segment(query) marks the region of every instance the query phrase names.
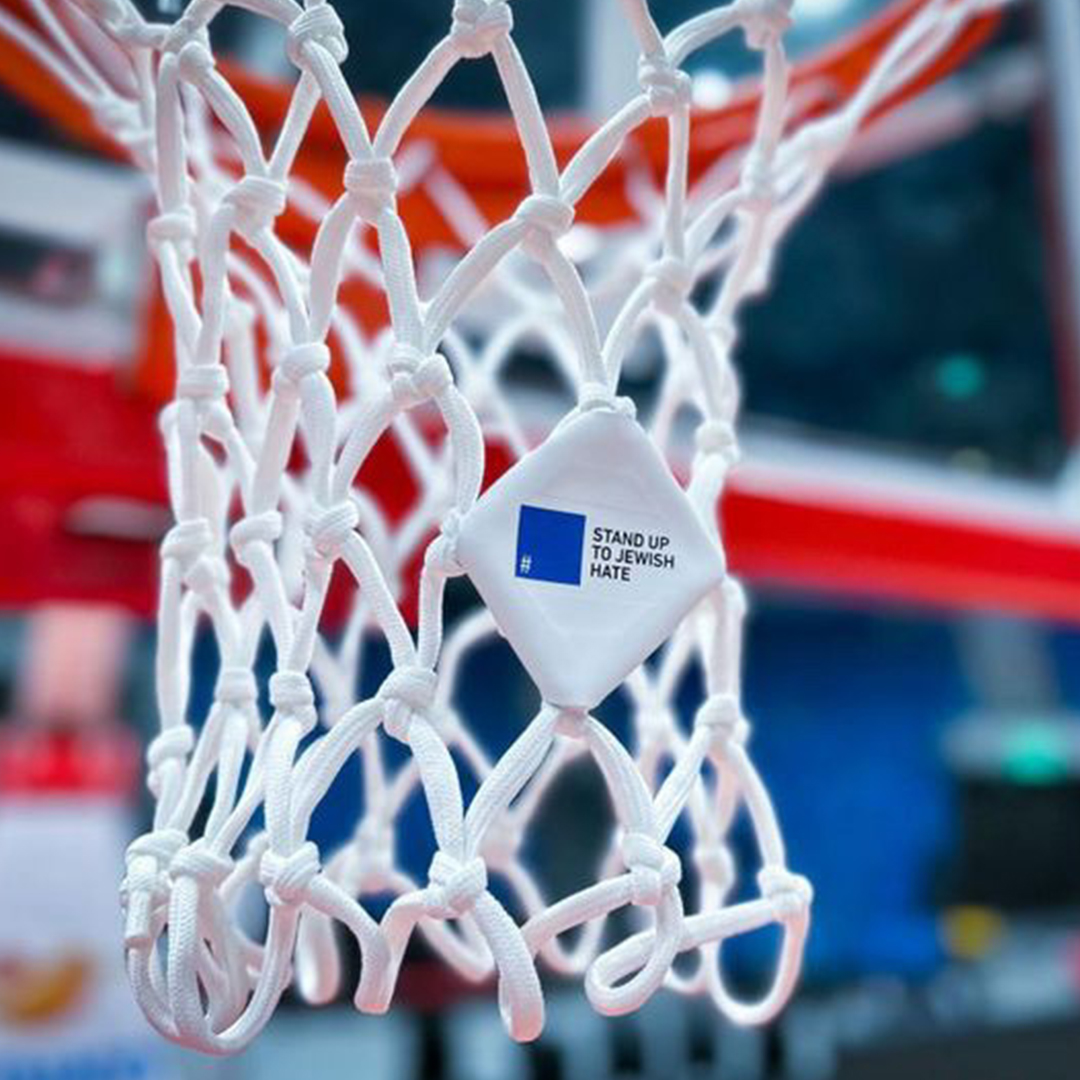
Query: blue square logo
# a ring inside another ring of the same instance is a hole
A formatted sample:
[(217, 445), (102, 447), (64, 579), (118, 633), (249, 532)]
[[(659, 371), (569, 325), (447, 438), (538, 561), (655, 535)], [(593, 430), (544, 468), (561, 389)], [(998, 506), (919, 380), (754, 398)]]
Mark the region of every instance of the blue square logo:
[(520, 578), (579, 586), (581, 582), (582, 562), (586, 519), (584, 515), (522, 505), (519, 512), (515, 573)]

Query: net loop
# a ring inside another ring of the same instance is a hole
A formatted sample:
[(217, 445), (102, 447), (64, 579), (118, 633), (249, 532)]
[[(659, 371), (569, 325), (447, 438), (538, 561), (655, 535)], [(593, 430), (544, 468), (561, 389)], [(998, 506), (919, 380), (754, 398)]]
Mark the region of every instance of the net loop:
[(672, 318), (676, 318), (692, 289), (694, 282), (694, 274), (685, 261), (673, 256), (666, 256), (651, 264), (645, 272), (647, 278), (653, 282), (652, 301), (657, 310)]
[(368, 222), (375, 222), (383, 212), (393, 210), (398, 189), (398, 175), (392, 160), (388, 157), (354, 158), (347, 162), (343, 175), (343, 185), (358, 216)]
[(795, 0), (737, 0), (741, 12), (747, 45), (755, 49), (762, 49), (780, 38), (793, 22), (791, 11)]
[(235, 225), (238, 232), (247, 239), (255, 238), (261, 231), (271, 228), (276, 218), (283, 213), (287, 205), (287, 190), (284, 183), (270, 177), (247, 174), (229, 190), (222, 200), (235, 209)]
[(307, 519), (306, 528), (311, 553), (317, 558), (332, 563), (338, 559), (346, 543), (355, 532), (359, 523), (359, 512), (354, 502), (349, 498), (331, 507), (318, 509)]
[(144, 833), (131, 842), (127, 850), (128, 860), (141, 859), (151, 859), (163, 869), (170, 864), (176, 853), (188, 844), (188, 835), (181, 830), (170, 828), (161, 828)]
[(384, 726), (388, 734), (402, 743), (409, 743), (409, 731), (413, 717), (418, 714), (426, 716), (430, 714), (436, 698), (437, 676), (433, 670), (417, 665), (403, 665), (394, 669), (383, 682), (378, 695), (385, 703)]
[(465, 572), (457, 558), (457, 545), (460, 531), (461, 515), (456, 509), (451, 509), (445, 516), (441, 524), (440, 533), (427, 548), (425, 555), (425, 566), (429, 566), (444, 577), (459, 577)]
[(454, 0), (450, 38), (459, 54), (466, 59), (479, 59), (491, 52), (501, 40), (506, 39), (513, 29), (513, 14), (510, 5), (503, 0)]
[(270, 547), (280, 538), (283, 527), (282, 516), (277, 510), (270, 510), (245, 517), (237, 521), (232, 527), (229, 534), (230, 543), (241, 565), (249, 566), (252, 549), (259, 545)]
[(257, 685), (253, 672), (246, 667), (236, 666), (225, 666), (220, 670), (215, 689), (215, 698), (218, 702), (242, 708), (257, 701)]
[(429, 884), (425, 894), (425, 913), (430, 917), (438, 919), (460, 918), (471, 910), (479, 898), (487, 891), (488, 883), (487, 869), (483, 859), (477, 856), (462, 862), (442, 851), (436, 851), (429, 868)]
[(164, 729), (156, 735), (149, 745), (146, 754), (147, 764), (152, 778), (168, 761), (184, 762), (194, 746), (194, 733), (187, 724), (178, 724)]
[(276, 672), (269, 680), (269, 695), (270, 701), (275, 710), (298, 721), (305, 733), (313, 729), (318, 720), (313, 689), (309, 678), (303, 672), (284, 669)]
[[(108, 33), (119, 42), (139, 48), (165, 49), (170, 27), (160, 24), (150, 23), (131, 15), (130, 10), (119, 4), (109, 4), (95, 3), (95, 15), (100, 18), (103, 25)], [(83, 0), (84, 6), (88, 0)]]
[(747, 154), (742, 171), (742, 207), (749, 212), (761, 215), (768, 213), (779, 201), (779, 193), (776, 184), (773, 166), (765, 155), (752, 150)]
[(660, 904), (665, 893), (678, 885), (682, 875), (681, 861), (676, 853), (645, 832), (628, 832), (623, 838), (620, 848), (621, 857), (630, 875), (631, 898), (633, 905), (654, 907)]
[(523, 838), (523, 830), (519, 824), (507, 815), (492, 823), (485, 834), (481, 846), (481, 854), (485, 861), (497, 869), (507, 869), (513, 866), (517, 858)]
[(328, 3), (321, 3), (307, 8), (289, 24), (286, 36), (286, 55), (292, 64), (303, 71), (310, 65), (305, 53), (306, 46), (310, 44), (319, 46), (326, 50), (338, 65), (348, 57), (348, 47), (343, 24), (334, 7)]
[(738, 701), (732, 693), (718, 693), (710, 696), (700, 707), (695, 717), (695, 726), (709, 731), (714, 745), (722, 751), (730, 744), (743, 745), (749, 737), (750, 725), (743, 716)]
[(727, 845), (722, 842), (695, 845), (692, 856), (696, 869), (703, 880), (712, 883), (723, 893), (730, 889), (735, 877), (735, 866), (733, 857)]
[(234, 865), (231, 859), (214, 851), (204, 838), (199, 838), (176, 852), (169, 864), (168, 873), (174, 879), (187, 878), (195, 881), (200, 888), (217, 889), (232, 873)]
[(577, 411), (586, 412), (599, 409), (611, 410), (633, 419), (636, 415), (636, 405), (630, 397), (617, 396), (606, 383), (586, 379), (579, 388)]
[(149, 220), (146, 229), (147, 242), (152, 252), (158, 255), (163, 245), (171, 244), (176, 247), (178, 255), (186, 262), (193, 258), (196, 232), (196, 222), (193, 210), (189, 206), (185, 205), (173, 210), (161, 213)]
[(715, 455), (723, 459), (728, 467), (737, 463), (740, 457), (738, 442), (732, 421), (722, 419), (710, 419), (701, 423), (695, 433), (695, 444), (699, 453), (706, 456)]
[(274, 907), (294, 907), (304, 903), (307, 898), (310, 886), (321, 870), (319, 851), (314, 842), (306, 841), (293, 854), (283, 855), (268, 847), (263, 853), (259, 861), (258, 877), (268, 903)]
[(658, 53), (640, 57), (638, 65), (638, 82), (648, 98), (650, 110), (653, 116), (667, 117), (689, 108), (692, 96), (692, 80), (688, 74), (670, 61), (666, 55)]
[(330, 349), (323, 341), (295, 344), (289, 347), (275, 369), (273, 379), (275, 392), (286, 394), (298, 394), (304, 380), (325, 373), (329, 368), (331, 361)]
[[(161, 47), (163, 52), (179, 54), (189, 44), (194, 42), (208, 49), (210, 44), (209, 31), (204, 21), (198, 17), (198, 11), (189, 6), (170, 27), (162, 27)], [(149, 32), (153, 29), (152, 24), (148, 28)]]
[(152, 925), (162, 904), (168, 900), (170, 890), (167, 869), (177, 852), (188, 844), (188, 835), (179, 829), (161, 828), (141, 835), (128, 846), (125, 859), (126, 871), (120, 890), (121, 905), (126, 913), (124, 939), (126, 948), (141, 948), (153, 943)]
[(790, 918), (805, 914), (813, 900), (813, 887), (807, 878), (778, 865), (767, 865), (757, 875), (758, 884), (763, 896), (774, 903), (781, 918)]
[(228, 373), (224, 367), (217, 363), (201, 363), (186, 366), (178, 373), (176, 385), (176, 397), (200, 403), (207, 403), (220, 400), (227, 395), (230, 387)]

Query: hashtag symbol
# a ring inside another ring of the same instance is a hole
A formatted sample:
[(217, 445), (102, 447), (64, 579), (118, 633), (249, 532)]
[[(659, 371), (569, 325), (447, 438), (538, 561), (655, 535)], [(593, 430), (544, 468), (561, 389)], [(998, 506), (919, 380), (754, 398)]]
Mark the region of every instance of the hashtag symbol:
[(526, 554), (521, 557), (519, 565), (519, 574), (524, 575), (530, 575), (532, 560), (531, 555)]

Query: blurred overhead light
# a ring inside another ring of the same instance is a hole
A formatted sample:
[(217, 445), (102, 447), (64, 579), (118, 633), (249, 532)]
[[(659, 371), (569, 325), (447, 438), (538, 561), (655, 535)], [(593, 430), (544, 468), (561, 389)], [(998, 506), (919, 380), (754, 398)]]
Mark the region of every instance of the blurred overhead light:
[(821, 19), (832, 18), (851, 5), (852, 0), (796, 0), (792, 13), (797, 25), (800, 18), (807, 19)]
[(722, 107), (729, 100), (731, 93), (731, 82), (719, 69), (707, 68), (693, 73), (692, 88), (693, 104), (699, 108), (708, 109), (714, 109)]

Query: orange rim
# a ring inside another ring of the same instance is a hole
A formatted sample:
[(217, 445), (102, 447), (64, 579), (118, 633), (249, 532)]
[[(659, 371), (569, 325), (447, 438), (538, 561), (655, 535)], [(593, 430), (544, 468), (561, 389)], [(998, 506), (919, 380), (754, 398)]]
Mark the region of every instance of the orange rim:
[[(527, 190), (527, 174), (518, 136), (509, 115), (478, 114), (430, 107), (413, 122), (408, 139), (432, 144), (443, 168), (468, 191), (479, 212), (495, 222), (509, 216)], [(928, 0), (897, 0), (846, 37), (795, 66), (791, 82), (797, 87), (819, 81), (831, 88), (831, 95), (804, 114), (808, 116), (839, 105), (852, 95), (898, 31)], [(0, 83), (79, 143), (118, 159), (123, 152), (99, 130), (90, 111), (36, 60), (0, 34)], [(697, 111), (693, 117), (690, 174), (692, 180), (724, 153), (746, 142), (751, 135), (759, 99), (757, 81), (747, 79), (723, 108)], [(327, 109), (319, 105), (296, 163), (296, 173), (329, 197), (339, 193), (346, 155)], [(134, 387), (160, 402), (170, 398), (173, 382), (172, 337), (161, 296), (153, 297), (143, 335), (144, 346), (134, 374)], [(988, 40), (1002, 18), (996, 11), (974, 18), (940, 57), (880, 105), (874, 115), (891, 111), (955, 69)], [(280, 125), (288, 106), (292, 87), (255, 76), (236, 64), (225, 62), (221, 67), (248, 106), (259, 128), (270, 133)], [(626, 196), (626, 161), (615, 160), (578, 204), (578, 219), (601, 225), (627, 220), (634, 215)], [(399, 197), (400, 212), (418, 254), (433, 245), (460, 246), (457, 236), (420, 187)], [(386, 318), (383, 297), (362, 283), (346, 282), (340, 299), (369, 331), (383, 324)], [(551, 118), (550, 128), (558, 160), (565, 163), (590, 135), (594, 126), (580, 117), (565, 115)], [(660, 121), (648, 122), (633, 135), (634, 158), (661, 174), (666, 160), (666, 129)], [(279, 221), (281, 236), (303, 248), (311, 244), (315, 225), (291, 209)], [(361, 99), (361, 107), (370, 128), (376, 125), (386, 106), (381, 100)], [(37, 25), (23, 0), (0, 0), (29, 27)], [(332, 376), (343, 370), (336, 356)]]

